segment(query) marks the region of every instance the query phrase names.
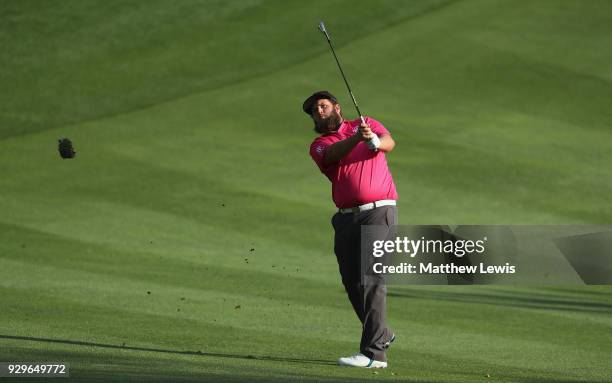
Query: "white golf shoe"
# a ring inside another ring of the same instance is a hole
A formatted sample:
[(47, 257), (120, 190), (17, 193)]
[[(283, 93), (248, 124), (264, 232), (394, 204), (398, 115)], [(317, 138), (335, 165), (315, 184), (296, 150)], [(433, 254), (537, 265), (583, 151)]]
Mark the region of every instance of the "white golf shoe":
[(350, 357), (343, 357), (338, 360), (338, 364), (341, 366), (346, 366), (368, 368), (387, 368), (387, 362), (383, 362), (374, 360), (360, 353), (358, 353)]

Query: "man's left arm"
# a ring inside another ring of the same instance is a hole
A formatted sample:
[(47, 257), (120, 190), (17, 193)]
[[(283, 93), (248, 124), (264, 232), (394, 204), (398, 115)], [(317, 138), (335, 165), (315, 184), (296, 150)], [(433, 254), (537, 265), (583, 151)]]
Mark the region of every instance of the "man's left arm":
[[(395, 146), (395, 142), (391, 136), (388, 130), (379, 122), (373, 119), (368, 117), (366, 120), (367, 124), (362, 124), (359, 129), (362, 130), (362, 134), (367, 138), (373, 138), (375, 134), (379, 142), (377, 145), (377, 149), (386, 153), (391, 152)], [(367, 145), (370, 146), (372, 149), (372, 145)]]
[(385, 134), (387, 135), (379, 136), (380, 142), (380, 146), (379, 144), (378, 150), (382, 151), (386, 153), (391, 152), (395, 146), (395, 142), (391, 136), (390, 134)]

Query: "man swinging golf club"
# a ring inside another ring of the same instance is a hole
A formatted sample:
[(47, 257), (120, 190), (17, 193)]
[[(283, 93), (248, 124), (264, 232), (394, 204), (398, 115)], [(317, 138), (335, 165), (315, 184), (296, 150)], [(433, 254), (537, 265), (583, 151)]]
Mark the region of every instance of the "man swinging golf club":
[(337, 98), (327, 91), (315, 92), (303, 102), (303, 111), (313, 119), (315, 130), (320, 135), (310, 145), (310, 154), (321, 171), (332, 183), (332, 198), (339, 210), (331, 219), (335, 231), (334, 248), (343, 284), (353, 308), (362, 324), (362, 333), (359, 352), (353, 356), (340, 358), (339, 365), (369, 368), (387, 368), (386, 350), (396, 337), (386, 324), (386, 286), (382, 277), (374, 275), (371, 283), (363, 283), (366, 270), (362, 270), (361, 253), (361, 225), (376, 225), (375, 235), (382, 238), (367, 238), (372, 240), (385, 239), (389, 233), (389, 227), (397, 224), (396, 202), (398, 195), (384, 155), (394, 149), (395, 143), (387, 129), (379, 122), (371, 118), (363, 117), (336, 54), (329, 34), (322, 20), (318, 26), (328, 43), (359, 117), (352, 121), (344, 120)]
[(362, 333), (359, 352), (353, 356), (340, 358), (339, 365), (370, 368), (383, 368), (387, 367), (386, 350), (395, 337), (386, 324), (386, 287), (384, 283), (362, 284), (360, 266), (361, 225), (380, 225), (389, 227), (397, 224), (397, 212), (396, 208), (397, 192), (384, 155), (394, 149), (395, 143), (387, 129), (380, 122), (368, 117), (348, 121), (343, 118), (341, 107), (336, 98), (327, 91), (319, 91), (307, 98), (303, 104), (303, 111), (313, 119), (316, 132), (320, 134), (310, 145), (310, 154), (321, 171), (332, 182), (332, 198), (339, 210), (331, 219), (335, 231), (334, 248), (343, 284), (353, 308), (362, 324)]

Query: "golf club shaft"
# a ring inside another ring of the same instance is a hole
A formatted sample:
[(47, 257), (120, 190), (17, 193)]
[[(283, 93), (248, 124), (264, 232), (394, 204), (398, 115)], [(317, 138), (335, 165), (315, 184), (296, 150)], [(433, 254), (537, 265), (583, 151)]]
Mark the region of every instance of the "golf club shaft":
[(319, 24), (319, 29), (325, 36), (327, 40), (331, 50), (336, 62), (344, 81), (356, 110), (363, 124), (365, 124), (365, 120), (360, 110), (356, 100), (353, 94), (347, 79), (344, 73), (331, 41), (331, 39), (322, 20)]

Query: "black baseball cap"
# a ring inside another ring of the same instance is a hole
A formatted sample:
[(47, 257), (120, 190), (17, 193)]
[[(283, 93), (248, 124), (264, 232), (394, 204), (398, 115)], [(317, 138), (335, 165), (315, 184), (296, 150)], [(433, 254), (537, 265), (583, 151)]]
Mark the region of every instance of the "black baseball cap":
[(327, 91), (324, 90), (316, 92), (306, 99), (303, 104), (303, 110), (307, 115), (312, 115), (313, 110), (314, 106), (318, 100), (323, 99), (327, 99), (334, 103), (337, 103), (337, 98)]

